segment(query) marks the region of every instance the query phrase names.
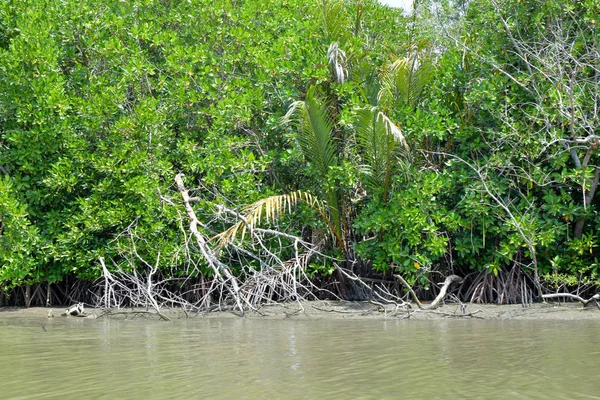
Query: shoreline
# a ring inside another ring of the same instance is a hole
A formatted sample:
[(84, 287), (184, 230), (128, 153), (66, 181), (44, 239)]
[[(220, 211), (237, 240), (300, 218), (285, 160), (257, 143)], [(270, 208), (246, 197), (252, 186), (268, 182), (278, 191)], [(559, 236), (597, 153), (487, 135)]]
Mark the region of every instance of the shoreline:
[[(433, 310), (420, 310), (414, 305), (410, 311), (391, 305), (383, 306), (368, 302), (332, 301), (305, 301), (289, 303), (266, 305), (255, 311), (251, 310), (246, 312), (245, 318), (249, 319), (282, 320), (286, 319), (299, 320), (391, 320), (395, 319), (418, 320), (466, 319), (497, 320), (600, 320), (600, 310), (594, 306), (583, 307), (580, 303), (569, 302), (537, 303), (527, 306), (515, 305), (476, 304), (472, 303), (461, 304), (447, 304)], [(9, 318), (42, 318), (47, 319), (50, 309), (56, 318), (77, 318), (75, 317), (61, 317), (64, 307), (0, 307), (0, 319)], [(123, 308), (116, 314), (99, 317), (114, 319), (143, 318), (159, 318), (151, 309), (148, 314), (142, 309)], [(190, 319), (241, 318), (237, 312), (226, 311), (215, 311), (196, 315), (189, 315)], [(173, 320), (186, 318), (185, 314), (175, 309), (162, 309), (161, 312)], [(99, 309), (86, 308), (86, 312), (91, 315), (100, 315), (103, 311)]]

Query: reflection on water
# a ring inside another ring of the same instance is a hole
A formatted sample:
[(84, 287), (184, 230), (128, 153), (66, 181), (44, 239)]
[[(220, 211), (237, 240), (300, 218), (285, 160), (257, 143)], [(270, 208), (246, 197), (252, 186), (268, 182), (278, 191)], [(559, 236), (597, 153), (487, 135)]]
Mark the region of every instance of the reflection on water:
[(600, 380), (597, 375), (600, 364), (600, 321), (503, 321), (449, 320), (435, 321), (253, 320), (231, 319), (181, 320), (172, 322), (96, 320), (70, 318), (42, 319), (3, 318), (0, 312), (0, 398), (38, 399), (131, 398), (224, 398), (347, 399), (524, 398), (600, 398)]

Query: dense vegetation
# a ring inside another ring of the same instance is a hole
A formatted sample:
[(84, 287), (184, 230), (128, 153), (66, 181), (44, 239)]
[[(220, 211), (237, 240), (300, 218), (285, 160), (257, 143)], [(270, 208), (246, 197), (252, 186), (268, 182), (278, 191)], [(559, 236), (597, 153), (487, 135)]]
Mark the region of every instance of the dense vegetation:
[[(0, 286), (5, 290), (24, 285), (61, 282), (68, 277), (91, 281), (101, 276), (100, 256), (119, 266), (134, 267), (132, 252), (152, 265), (158, 261), (164, 275), (211, 276), (202, 262), (192, 267), (183, 221), (184, 212), (173, 179), (181, 171), (188, 187), (193, 187), (205, 235), (251, 248), (251, 235), (241, 234), (246, 228), (216, 217), (224, 208), (247, 214), (242, 225), (265, 224), (311, 241), (330, 257), (314, 259), (307, 273), (324, 281), (336, 279), (334, 264), (363, 275), (384, 278), (396, 272), (427, 291), (430, 281), (454, 273), (471, 277), (463, 295), (489, 301), (520, 301), (524, 288), (596, 286), (600, 283), (598, 214), (600, 74), (600, 2), (596, 0), (487, 0), (417, 3), (410, 17), (371, 1), (237, 0), (225, 1), (9, 0), (0, 3)], [(220, 251), (222, 261), (236, 268), (251, 268), (258, 262)], [(288, 247), (280, 246), (283, 260)]]

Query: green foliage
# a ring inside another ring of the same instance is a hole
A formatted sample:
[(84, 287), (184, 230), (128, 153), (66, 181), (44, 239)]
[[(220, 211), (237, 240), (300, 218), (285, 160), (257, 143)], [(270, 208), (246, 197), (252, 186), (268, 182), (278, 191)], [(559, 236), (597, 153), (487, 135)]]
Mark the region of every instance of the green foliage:
[[(28, 229), (19, 245), (0, 255), (0, 283), (17, 284), (25, 280), (57, 280), (69, 274), (92, 280), (100, 274), (98, 257), (122, 263), (135, 237), (139, 254), (152, 264), (160, 251), (165, 270), (176, 271), (180, 263), (181, 232), (177, 222), (178, 210), (165, 198), (178, 200), (171, 187), (177, 171), (185, 172), (194, 187), (199, 180), (220, 194), (215, 198), (207, 198), (208, 206), (232, 198), (243, 205), (270, 193), (273, 182), (290, 182), (277, 164), (287, 145), (279, 119), (308, 80), (321, 75), (320, 57), (311, 50), (319, 42), (318, 7), (294, 0), (272, 8), (269, 1), (243, 2), (126, 2), (83, 1), (11, 1), (0, 4), (0, 165), (10, 179), (12, 190), (2, 194), (18, 202), (20, 212), (6, 211), (4, 243), (14, 243), (16, 229)], [(19, 276), (7, 271), (20, 268)]]
[[(356, 186), (350, 162), (339, 158), (337, 114), (327, 123), (328, 101), (335, 89), (327, 87), (331, 75), (324, 52), (333, 40), (358, 52), (368, 44), (377, 52), (402, 32), (395, 13), (388, 12), (374, 0), (362, 2), (359, 8), (347, 2), (310, 3), (294, 0), (276, 4), (266, 0), (248, 2), (210, 1), (171, 2), (69, 1), (10, 1), (0, 4), (0, 167), (7, 180), (3, 185), (3, 223), (0, 283), (7, 285), (59, 280), (68, 275), (94, 280), (100, 273), (99, 256), (125, 265), (133, 241), (139, 254), (152, 264), (160, 253), (164, 271), (175, 275), (185, 270), (180, 249), (184, 242), (178, 222), (180, 211), (172, 180), (177, 172), (186, 173), (189, 187), (204, 186), (199, 216), (210, 218), (217, 205), (235, 199), (235, 205), (249, 204), (278, 192), (294, 193), (300, 183), (311, 180), (319, 166), (307, 156), (311, 144), (325, 144), (319, 183), (307, 187), (323, 194), (332, 212), (338, 213), (336, 185)], [(290, 129), (280, 123), (290, 103), (302, 96), (309, 85), (321, 85), (322, 96), (307, 97), (308, 109), (323, 142), (301, 141), (300, 152), (290, 137)], [(300, 208), (294, 223), (318, 226), (317, 217)], [(217, 232), (227, 228), (216, 223), (207, 227)]]
[(8, 177), (2, 177), (0, 181), (0, 266), (0, 289), (33, 281), (42, 278), (51, 278), (40, 276), (37, 268), (41, 262), (39, 250), (41, 238), (36, 228), (29, 223), (26, 207), (16, 197), (13, 185)]
[(348, 15), (345, 12), (345, 4), (344, 0), (320, 0), (322, 13), (324, 35), (328, 43), (339, 42), (344, 43), (349, 33)]
[[(592, 276), (597, 241), (595, 211), (597, 195), (590, 192), (598, 164), (597, 152), (587, 144), (573, 144), (575, 137), (591, 140), (598, 126), (592, 114), (598, 97), (588, 91), (597, 86), (589, 73), (595, 68), (590, 58), (592, 47), (598, 44), (597, 28), (587, 16), (598, 11), (597, 5), (587, 9), (577, 2), (533, 1), (528, 2), (516, 1), (495, 2), (483, 0), (470, 3), (465, 17), (456, 31), (467, 48), (458, 46), (446, 56), (448, 61), (454, 60), (455, 67), (447, 70), (445, 79), (452, 77), (456, 89), (452, 95), (460, 122), (459, 128), (445, 152), (455, 154), (477, 166), (495, 199), (483, 187), (480, 179), (464, 165), (452, 164), (457, 184), (463, 189), (454, 192), (458, 206), (456, 210), (469, 222), (470, 231), (457, 234), (455, 248), (459, 256), (473, 268), (487, 267), (496, 270), (515, 263), (539, 269), (539, 273), (578, 274), (580, 278)], [(584, 200), (583, 191), (588, 191), (588, 199)]]
[(388, 195), (394, 174), (400, 163), (397, 157), (398, 150), (401, 144), (407, 147), (405, 139), (401, 131), (380, 111), (374, 107), (357, 110), (356, 127), (356, 135), (361, 157), (364, 163), (363, 174), (363, 181), (370, 193), (379, 194), (384, 202), (388, 200)]
[(314, 165), (323, 178), (326, 176), (330, 168), (338, 164), (338, 147), (336, 143), (336, 138), (333, 137), (333, 122), (332, 117), (328, 111), (326, 106), (315, 97), (315, 87), (310, 87), (307, 92), (305, 101), (296, 102), (292, 104), (285, 119), (288, 119), (296, 114), (300, 130), (297, 136), (300, 146), (307, 161)]
[(387, 271), (394, 265), (409, 278), (423, 269), (431, 272), (448, 250), (449, 239), (464, 223), (460, 216), (440, 205), (439, 197), (448, 181), (446, 177), (432, 173), (422, 173), (415, 176), (415, 180), (404, 184), (401, 190), (395, 191), (389, 202), (385, 203), (377, 199), (370, 202), (358, 217), (356, 224), (358, 233), (369, 236), (355, 247), (361, 257), (372, 260), (374, 268), (379, 271)]
[(388, 104), (392, 108), (398, 103), (411, 107), (415, 107), (422, 98), (424, 90), (433, 78), (433, 67), (431, 59), (425, 54), (421, 52), (414, 51), (410, 56), (399, 58), (389, 65), (384, 73), (382, 78), (383, 84), (379, 96), (383, 104)]
[[(317, 178), (326, 182), (332, 171), (338, 164), (339, 147), (336, 143), (337, 139), (333, 136), (333, 119), (327, 107), (315, 97), (315, 87), (309, 87), (305, 101), (293, 103), (286, 115), (286, 120), (296, 114), (300, 128), (297, 137), (305, 159), (318, 171)], [(335, 236), (342, 238), (342, 231), (340, 219), (340, 210), (337, 192), (335, 185), (323, 185), (335, 231)], [(340, 246), (344, 247), (343, 243), (340, 238)]]

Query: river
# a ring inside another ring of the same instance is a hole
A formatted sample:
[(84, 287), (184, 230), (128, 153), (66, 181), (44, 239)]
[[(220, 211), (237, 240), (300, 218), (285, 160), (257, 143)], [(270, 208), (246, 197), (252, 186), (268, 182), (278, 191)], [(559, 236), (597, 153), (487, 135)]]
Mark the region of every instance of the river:
[(600, 398), (600, 380), (597, 375), (600, 364), (600, 321), (517, 320), (513, 321), (449, 320), (418, 321), (406, 320), (297, 320), (192, 319), (169, 322), (144, 320), (3, 318), (0, 311), (0, 399), (115, 399), (131, 398), (154, 399), (238, 399), (473, 399), (540, 398), (589, 399)]

